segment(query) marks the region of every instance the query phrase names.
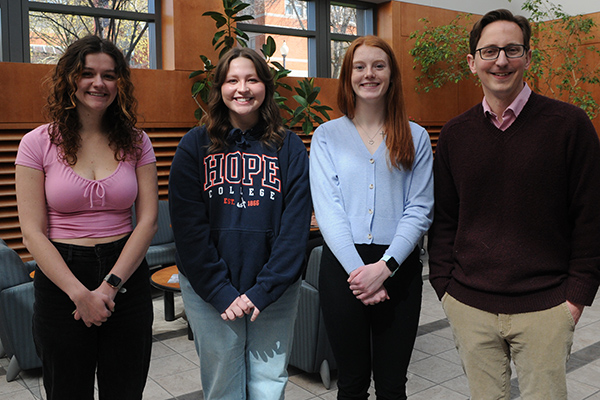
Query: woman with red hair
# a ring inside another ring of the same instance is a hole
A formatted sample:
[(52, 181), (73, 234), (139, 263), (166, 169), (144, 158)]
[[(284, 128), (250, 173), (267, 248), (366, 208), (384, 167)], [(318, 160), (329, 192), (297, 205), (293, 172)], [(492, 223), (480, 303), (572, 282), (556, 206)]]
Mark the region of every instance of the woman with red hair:
[(345, 116), (321, 125), (315, 132), (311, 147), (310, 168), (311, 190), (316, 217), (325, 241), (320, 272), (320, 294), (326, 328), (338, 366), (338, 399), (367, 399), (372, 372), (378, 399), (406, 399), (406, 374), (417, 332), (422, 292), (422, 267), (418, 243), (430, 226), (432, 219), (433, 195), (432, 154), (428, 133), (422, 127), (409, 121), (405, 109), (399, 66), (391, 47), (379, 37), (367, 36), (356, 39), (348, 49), (344, 58), (339, 82), (338, 105)]

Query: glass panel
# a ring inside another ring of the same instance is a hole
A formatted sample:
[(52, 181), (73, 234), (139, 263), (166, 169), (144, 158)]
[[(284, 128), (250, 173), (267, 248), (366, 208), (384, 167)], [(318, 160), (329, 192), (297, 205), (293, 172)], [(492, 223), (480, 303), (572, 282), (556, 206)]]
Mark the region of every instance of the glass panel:
[[(275, 41), (277, 48), (271, 59), (285, 66), (285, 68), (292, 71), (288, 76), (301, 77), (308, 77), (308, 39), (303, 37), (288, 36), (280, 35), (269, 35), (258, 33), (247, 32), (250, 38), (248, 46), (262, 54), (260, 50), (265, 42), (268, 36), (272, 36)], [(283, 47), (284, 39), (288, 48), (288, 55), (284, 58), (281, 53), (281, 48)], [(286, 91), (281, 95), (288, 97)]]
[(364, 24), (360, 22), (365, 20), (365, 11), (361, 9), (337, 5), (331, 5), (330, 25), (331, 29), (331, 33), (354, 35), (364, 35)]
[(244, 23), (267, 26), (282, 27), (293, 29), (297, 29), (306, 30), (308, 25), (307, 17), (308, 13), (308, 6), (307, 1), (303, 0), (246, 0), (245, 2), (251, 4), (239, 15), (250, 15), (254, 16), (254, 20), (244, 21)]
[(148, 22), (103, 18), (97, 18), (77, 15), (31, 12), (29, 17), (30, 29), (30, 52), (31, 62), (49, 64), (56, 63), (68, 45), (77, 39), (89, 34), (93, 34), (113, 41), (124, 53), (132, 68), (150, 68), (150, 53), (149, 26)]
[(331, 41), (331, 78), (339, 78), (341, 68), (344, 55), (351, 42), (347, 41)]
[(85, 1), (79, 0), (29, 0), (33, 2), (67, 5), (72, 5), (88, 7), (110, 9), (123, 11), (140, 12), (148, 13), (148, 3), (155, 0), (89, 0)]

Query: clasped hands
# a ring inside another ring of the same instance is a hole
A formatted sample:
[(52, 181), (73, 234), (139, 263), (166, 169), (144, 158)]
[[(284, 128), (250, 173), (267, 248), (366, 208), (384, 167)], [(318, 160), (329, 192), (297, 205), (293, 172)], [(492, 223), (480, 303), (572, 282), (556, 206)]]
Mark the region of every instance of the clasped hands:
[(221, 318), (226, 321), (234, 321), (235, 319), (244, 317), (244, 315), (252, 314), (251, 318), (251, 322), (255, 321), (260, 313), (260, 311), (244, 293), (235, 299), (225, 311), (221, 314)]
[(107, 321), (114, 311), (115, 307), (114, 299), (117, 293), (116, 289), (103, 282), (98, 288), (92, 291), (85, 290), (73, 300), (76, 306), (76, 308), (73, 314), (75, 320), (82, 320), (88, 328), (94, 325), (98, 326)]
[(392, 274), (384, 261), (380, 260), (375, 263), (364, 265), (351, 272), (347, 281), (350, 289), (355, 296), (366, 305), (373, 305), (389, 299), (387, 291), (383, 284), (387, 278)]

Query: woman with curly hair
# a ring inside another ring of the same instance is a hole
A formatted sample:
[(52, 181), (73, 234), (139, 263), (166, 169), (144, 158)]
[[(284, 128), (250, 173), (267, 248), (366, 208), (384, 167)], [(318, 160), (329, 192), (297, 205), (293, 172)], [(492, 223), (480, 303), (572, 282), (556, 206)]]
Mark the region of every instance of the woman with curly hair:
[[(71, 44), (59, 61), (50, 80), (50, 92), (46, 109), (50, 122), (26, 134), (20, 144), (16, 160), (16, 182), (19, 217), (24, 243), (37, 263), (34, 281), (35, 293), (33, 331), (37, 351), (42, 361), (43, 381), (48, 399), (93, 399), (96, 375), (100, 399), (141, 399), (149, 368), (153, 317), (148, 268), (144, 256), (157, 229), (157, 186), (156, 159), (148, 136), (136, 127), (135, 100), (128, 66), (121, 51), (112, 43), (94, 36), (88, 36)], [(132, 207), (135, 203), (137, 226), (132, 227)]]
[(172, 164), (169, 185), (171, 216), (177, 251), (183, 301), (199, 355), (204, 399), (232, 399), (277, 400), (283, 398), (288, 376), (286, 370), (297, 308), (303, 259), (309, 232), (311, 211), (308, 175), (308, 155), (302, 142), (294, 133), (285, 130), (274, 97), (274, 85), (272, 75), (265, 61), (256, 51), (246, 48), (234, 48), (221, 58), (216, 68), (204, 125), (188, 132), (180, 142)]

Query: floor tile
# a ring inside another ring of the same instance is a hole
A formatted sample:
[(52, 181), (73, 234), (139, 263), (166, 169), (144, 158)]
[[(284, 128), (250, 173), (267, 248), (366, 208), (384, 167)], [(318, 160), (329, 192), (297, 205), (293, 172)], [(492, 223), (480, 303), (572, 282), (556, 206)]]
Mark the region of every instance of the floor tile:
[(194, 368), (189, 370), (174, 374), (152, 378), (161, 388), (162, 388), (174, 397), (175, 397), (202, 390), (202, 386), (200, 376), (200, 372), (198, 368)]
[(463, 374), (462, 368), (458, 365), (437, 357), (432, 356), (426, 359), (410, 364), (409, 371), (414, 374), (438, 384), (442, 383), (459, 376)]

